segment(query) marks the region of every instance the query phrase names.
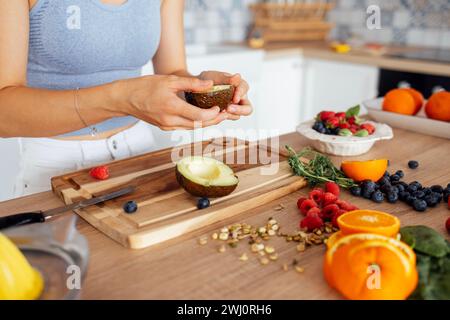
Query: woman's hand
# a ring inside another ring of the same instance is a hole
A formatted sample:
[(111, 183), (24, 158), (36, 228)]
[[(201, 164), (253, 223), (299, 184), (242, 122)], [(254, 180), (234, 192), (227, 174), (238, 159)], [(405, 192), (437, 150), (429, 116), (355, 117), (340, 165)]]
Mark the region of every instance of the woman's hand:
[(226, 118), (233, 120), (238, 120), (242, 116), (247, 116), (251, 114), (253, 110), (252, 106), (250, 102), (247, 98), (247, 93), (249, 89), (249, 85), (245, 80), (244, 81), (238, 73), (234, 75), (227, 73), (215, 71), (203, 71), (198, 77), (199, 79), (204, 80), (212, 80), (216, 85), (223, 84), (230, 84), (236, 87), (232, 103), (227, 109), (228, 117)]
[[(204, 91), (210, 89), (213, 85), (213, 81), (209, 80), (203, 80), (193, 77), (187, 77), (156, 75), (118, 81), (115, 88), (118, 101), (117, 107), (123, 112), (155, 125), (164, 130), (191, 129), (201, 127), (205, 127), (218, 124), (230, 116), (226, 113), (221, 113), (219, 107), (214, 107), (210, 109), (202, 109), (191, 105), (178, 96), (178, 93), (185, 91)], [(125, 104), (126, 110), (122, 109)]]

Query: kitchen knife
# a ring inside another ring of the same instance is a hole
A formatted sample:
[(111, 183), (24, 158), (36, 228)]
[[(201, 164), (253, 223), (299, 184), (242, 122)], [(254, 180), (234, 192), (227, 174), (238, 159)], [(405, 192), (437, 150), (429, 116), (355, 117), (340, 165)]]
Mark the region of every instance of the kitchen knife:
[(2, 229), (29, 224), (36, 223), (41, 223), (53, 217), (58, 216), (67, 212), (83, 208), (100, 203), (131, 193), (135, 190), (135, 186), (131, 186), (106, 194), (88, 199), (65, 206), (44, 211), (29, 212), (16, 214), (4, 217), (0, 217), (0, 230)]

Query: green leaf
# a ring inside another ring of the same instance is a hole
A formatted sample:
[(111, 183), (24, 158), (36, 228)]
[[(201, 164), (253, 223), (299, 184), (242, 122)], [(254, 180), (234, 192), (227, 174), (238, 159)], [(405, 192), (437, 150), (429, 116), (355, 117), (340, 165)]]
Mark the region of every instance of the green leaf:
[(439, 233), (432, 229), (428, 227), (424, 226), (409, 226), (407, 227), (403, 227), (400, 231), (402, 239), (410, 239), (407, 241), (412, 241), (411, 238), (415, 239), (414, 240), (414, 250), (418, 252), (439, 258), (444, 257), (449, 251), (446, 241)]
[(401, 232), (401, 241), (402, 241), (408, 245), (413, 249), (414, 249), (415, 245), (415, 238), (411, 233), (407, 232), (403, 232), (402, 234)]
[(357, 105), (353, 107), (348, 109), (346, 112), (346, 118), (349, 118), (354, 116), (355, 117), (359, 115), (360, 111), (360, 105)]

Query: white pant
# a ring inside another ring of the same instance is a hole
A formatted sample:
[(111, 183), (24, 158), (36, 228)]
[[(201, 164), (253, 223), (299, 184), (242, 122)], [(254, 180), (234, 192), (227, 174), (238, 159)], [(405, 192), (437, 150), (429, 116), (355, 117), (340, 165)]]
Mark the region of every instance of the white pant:
[(21, 138), (21, 150), (20, 171), (16, 179), (14, 190), (14, 196), (18, 197), (49, 190), (51, 189), (50, 178), (58, 175), (107, 162), (121, 159), (151, 151), (156, 149), (156, 146), (150, 125), (140, 120), (137, 124), (107, 139), (78, 141), (72, 140), (61, 140), (45, 138)]

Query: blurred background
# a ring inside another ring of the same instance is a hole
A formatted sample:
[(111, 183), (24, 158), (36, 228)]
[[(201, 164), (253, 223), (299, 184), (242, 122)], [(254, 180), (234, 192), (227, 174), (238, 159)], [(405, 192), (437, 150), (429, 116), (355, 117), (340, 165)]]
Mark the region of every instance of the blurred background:
[[(185, 28), (188, 65), (191, 72), (197, 74), (204, 70), (218, 70), (241, 74), (249, 82), (251, 89), (249, 95), (255, 109), (253, 116), (234, 122), (226, 122), (217, 127), (202, 131), (203, 136), (196, 136), (197, 132), (179, 132), (175, 134), (153, 129), (160, 148), (223, 134), (253, 140), (293, 132), (299, 123), (313, 118), (318, 111), (325, 109), (342, 111), (363, 101), (384, 95), (387, 91), (396, 87), (414, 87), (428, 97), (434, 92), (443, 89), (450, 90), (450, 0), (276, 0), (268, 1), (246, 0), (186, 0), (185, 17)], [(0, 139), (0, 201), (11, 198), (14, 179), (18, 169), (18, 139)], [(143, 68), (143, 74), (152, 74), (152, 67), (150, 63)]]

